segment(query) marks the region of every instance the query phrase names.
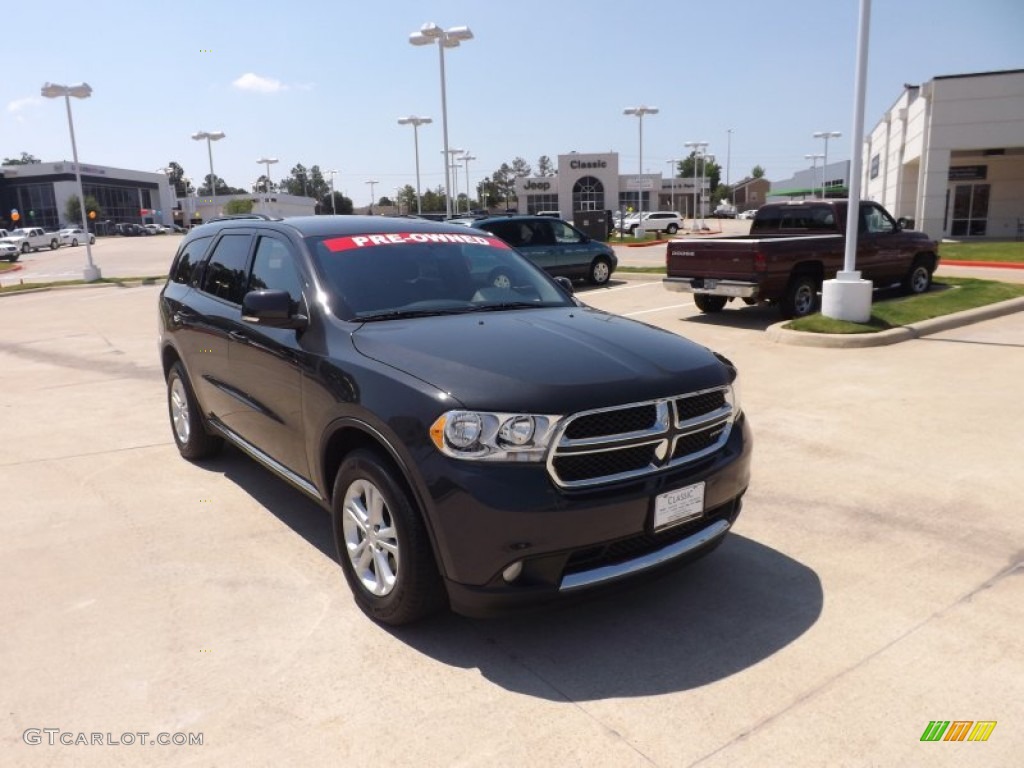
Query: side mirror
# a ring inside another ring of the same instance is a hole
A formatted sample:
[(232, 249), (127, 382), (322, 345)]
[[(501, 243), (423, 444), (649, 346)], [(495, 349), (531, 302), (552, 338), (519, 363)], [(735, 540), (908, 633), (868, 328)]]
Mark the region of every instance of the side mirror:
[(554, 277), (554, 280), (568, 297), (573, 297), (574, 293), (574, 288), (572, 282), (569, 278), (562, 276)]
[(905, 217), (901, 217), (896, 221), (897, 227), (897, 231), (907, 229), (912, 229), (914, 223), (909, 219)]
[(242, 312), (243, 320), (250, 323), (269, 327), (298, 329), (303, 328), (308, 324), (308, 317), (292, 312), (292, 300), (287, 291), (279, 290), (254, 290), (244, 295), (242, 306)]

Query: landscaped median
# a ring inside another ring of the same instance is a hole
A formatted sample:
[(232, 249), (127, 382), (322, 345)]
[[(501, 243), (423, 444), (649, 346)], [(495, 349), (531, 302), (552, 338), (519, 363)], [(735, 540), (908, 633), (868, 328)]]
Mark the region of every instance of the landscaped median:
[(87, 282), (81, 279), (46, 282), (39, 282), (21, 283), (9, 285), (0, 285), (0, 296), (30, 292), (44, 291), (56, 288), (63, 288), (70, 287), (74, 288), (114, 286), (119, 287), (133, 287), (141, 285), (152, 285), (166, 281), (167, 275), (162, 276), (152, 276), (117, 278), (101, 278), (95, 281)]
[(818, 314), (773, 325), (768, 329), (769, 337), (778, 342), (810, 346), (833, 347), (861, 347), (886, 345), (927, 335), (963, 325), (1024, 310), (1024, 285), (976, 279), (943, 277), (934, 282), (931, 290), (925, 294), (877, 301), (872, 304), (871, 319), (866, 323), (856, 323), (828, 318)]

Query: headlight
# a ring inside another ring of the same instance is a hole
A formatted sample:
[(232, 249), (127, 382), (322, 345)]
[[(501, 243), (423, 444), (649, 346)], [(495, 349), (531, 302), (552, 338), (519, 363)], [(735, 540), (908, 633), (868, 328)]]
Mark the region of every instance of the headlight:
[(539, 462), (543, 460), (555, 426), (562, 417), (550, 415), (519, 414), (454, 410), (442, 414), (430, 427), (430, 439), (441, 452), (454, 458), (478, 460)]
[(732, 409), (732, 421), (737, 420), (742, 412), (741, 396), (738, 377), (738, 375), (736, 375), (726, 391), (726, 398)]

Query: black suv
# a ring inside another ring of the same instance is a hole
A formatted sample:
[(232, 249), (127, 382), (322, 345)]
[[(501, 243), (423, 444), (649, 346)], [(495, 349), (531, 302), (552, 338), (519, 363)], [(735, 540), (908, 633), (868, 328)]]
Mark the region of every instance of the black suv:
[[(456, 225), (385, 217), (321, 216), (286, 219), (228, 219), (194, 228), (181, 243), (159, 300), (160, 346), (173, 436), (182, 456), (193, 461), (212, 456), (226, 440), (331, 510), (340, 563), (359, 606), (373, 619), (388, 624), (406, 624), (448, 603), (459, 612), (480, 615), (506, 606), (543, 601), (689, 559), (715, 548), (736, 519), (748, 483), (751, 440), (735, 387), (736, 370), (726, 359), (675, 334), (579, 305), (567, 280), (551, 278), (496, 237)], [(515, 279), (496, 287), (490, 278), (498, 268)]]

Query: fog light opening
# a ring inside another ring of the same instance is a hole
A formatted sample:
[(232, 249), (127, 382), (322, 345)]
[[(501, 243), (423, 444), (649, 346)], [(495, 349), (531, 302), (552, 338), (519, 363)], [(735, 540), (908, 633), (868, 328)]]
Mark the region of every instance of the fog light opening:
[(523, 561), (517, 561), (504, 569), (502, 573), (502, 578), (508, 583), (514, 582), (521, 574), (523, 570)]

